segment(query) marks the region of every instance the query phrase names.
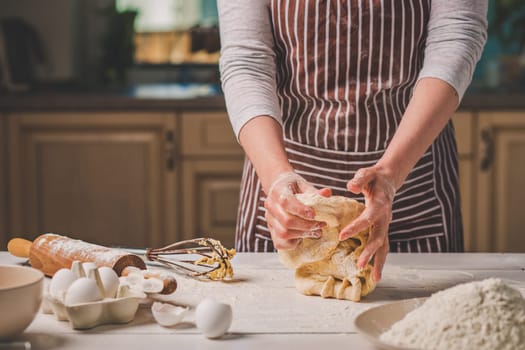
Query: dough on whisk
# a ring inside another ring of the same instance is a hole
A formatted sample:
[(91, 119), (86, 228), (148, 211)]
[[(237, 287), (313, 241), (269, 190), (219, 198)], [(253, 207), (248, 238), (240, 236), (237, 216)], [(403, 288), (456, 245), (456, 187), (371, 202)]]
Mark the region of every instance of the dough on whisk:
[(315, 220), (327, 222), (322, 231), (322, 237), (318, 239), (304, 238), (294, 250), (279, 250), (279, 256), (282, 263), (289, 268), (296, 270), (294, 279), (296, 288), (305, 295), (318, 295), (324, 298), (335, 298), (356, 301), (373, 291), (376, 285), (371, 276), (373, 262), (368, 264), (364, 269), (358, 269), (356, 264), (369, 236), (369, 228), (342, 242), (338, 239), (339, 232), (359, 215), (364, 209), (364, 205), (352, 199), (340, 196), (324, 197), (316, 193), (306, 193), (295, 195), (303, 203), (315, 209)]

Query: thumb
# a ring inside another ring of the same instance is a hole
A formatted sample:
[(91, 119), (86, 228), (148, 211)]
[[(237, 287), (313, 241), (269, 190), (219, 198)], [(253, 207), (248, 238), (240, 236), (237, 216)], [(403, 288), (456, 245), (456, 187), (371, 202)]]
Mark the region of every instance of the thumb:
[(329, 188), (323, 188), (318, 191), (318, 192), (321, 196), (326, 197), (330, 197), (332, 194), (332, 190)]
[(373, 168), (360, 168), (355, 174), (352, 180), (347, 183), (347, 189), (353, 193), (357, 194), (362, 192), (364, 187), (373, 180), (375, 176), (375, 172)]
[(305, 180), (298, 182), (297, 183), (299, 190), (298, 194), (299, 193), (318, 193), (318, 191), (313, 185), (309, 183)]

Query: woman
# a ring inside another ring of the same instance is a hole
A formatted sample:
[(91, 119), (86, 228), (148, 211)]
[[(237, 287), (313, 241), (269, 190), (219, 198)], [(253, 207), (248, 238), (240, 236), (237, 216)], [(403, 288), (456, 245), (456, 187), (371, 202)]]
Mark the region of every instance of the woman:
[(388, 250), (403, 252), (457, 252), (463, 249), (461, 216), (458, 186), (457, 154), (451, 118), (469, 83), (486, 39), (486, 20), (487, 0), (218, 0), (222, 48), (221, 74), (229, 115), (235, 132), (248, 157), (244, 169), (236, 242), (238, 251), (269, 251), (293, 248), (302, 237), (319, 237), (323, 223), (313, 221), (313, 210), (297, 201), (292, 194), (300, 192), (320, 191), (322, 195), (338, 194), (364, 200), (366, 209), (356, 220), (341, 231), (339, 238), (343, 240), (371, 225), (371, 235), (357, 265), (363, 266), (375, 255), (373, 277), (379, 281)]

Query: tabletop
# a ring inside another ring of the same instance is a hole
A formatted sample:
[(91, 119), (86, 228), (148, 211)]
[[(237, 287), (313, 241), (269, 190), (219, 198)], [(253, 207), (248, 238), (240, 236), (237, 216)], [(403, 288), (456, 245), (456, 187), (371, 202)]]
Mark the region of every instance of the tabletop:
[[(460, 283), (492, 277), (499, 277), (525, 295), (525, 254), (454, 253), (412, 254), (390, 253), (381, 280), (374, 292), (359, 303), (302, 295), (295, 290), (293, 283), (293, 272), (281, 265), (276, 253), (239, 253), (234, 259), (235, 279), (230, 282), (204, 282), (178, 276), (179, 287), (175, 293), (164, 298), (172, 302), (193, 307), (204, 298), (209, 297), (230, 304), (233, 310), (233, 322), (228, 334), (218, 340), (210, 340), (203, 337), (194, 325), (192, 311), (188, 314), (185, 322), (174, 327), (166, 328), (155, 323), (148, 306), (140, 307), (133, 322), (122, 325), (106, 325), (87, 330), (73, 330), (67, 322), (57, 321), (54, 316), (39, 313), (33, 322), (17, 341), (31, 343), (32, 349), (93, 349), (105, 347), (113, 349), (265, 349), (270, 346), (274, 349), (318, 349), (322, 347), (333, 349), (376, 349), (366, 339), (356, 331), (353, 322), (357, 315), (371, 307), (398, 300), (428, 296), (435, 292)], [(25, 260), (13, 257), (5, 252), (0, 252), (0, 264), (21, 264)]]

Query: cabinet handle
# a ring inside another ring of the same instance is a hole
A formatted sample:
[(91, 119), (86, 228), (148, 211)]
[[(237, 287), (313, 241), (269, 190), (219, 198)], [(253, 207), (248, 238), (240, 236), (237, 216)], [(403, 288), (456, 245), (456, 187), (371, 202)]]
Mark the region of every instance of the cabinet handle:
[(174, 170), (175, 166), (175, 139), (174, 132), (172, 131), (167, 131), (166, 134), (166, 142), (165, 146), (166, 158), (166, 166), (168, 171), (170, 171)]
[(494, 145), (492, 133), (490, 130), (485, 129), (481, 131), (481, 138), (480, 155), (481, 153), (480, 169), (483, 171), (488, 171), (492, 164), (494, 156)]

